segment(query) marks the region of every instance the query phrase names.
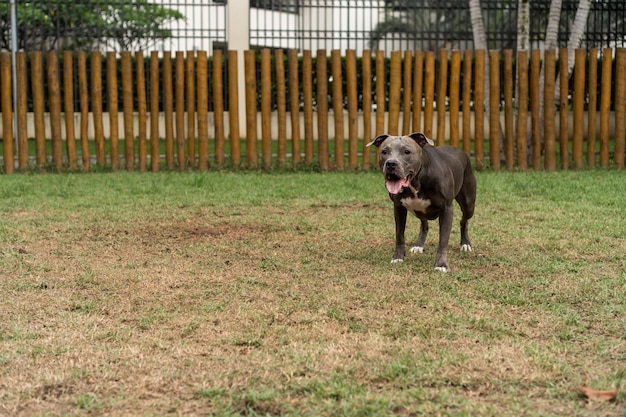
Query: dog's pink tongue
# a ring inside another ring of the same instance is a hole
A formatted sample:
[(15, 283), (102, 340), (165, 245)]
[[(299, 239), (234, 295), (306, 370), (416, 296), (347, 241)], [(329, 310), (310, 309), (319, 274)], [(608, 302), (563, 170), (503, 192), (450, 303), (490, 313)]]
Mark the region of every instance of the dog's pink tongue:
[(389, 193), (393, 194), (397, 194), (401, 191), (403, 187), (408, 187), (409, 183), (408, 177), (396, 181), (386, 180), (385, 183), (387, 189)]

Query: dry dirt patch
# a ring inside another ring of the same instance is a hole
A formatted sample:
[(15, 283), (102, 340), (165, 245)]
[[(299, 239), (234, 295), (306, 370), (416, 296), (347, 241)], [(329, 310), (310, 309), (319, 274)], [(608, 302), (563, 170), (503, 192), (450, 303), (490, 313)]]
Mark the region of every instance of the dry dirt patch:
[[(576, 400), (561, 401), (549, 394), (549, 389), (563, 389), (562, 373), (589, 365), (579, 351), (599, 349), (599, 345), (581, 339), (573, 351), (561, 350), (563, 344), (552, 344), (562, 324), (533, 304), (503, 307), (487, 297), (479, 283), (497, 285), (506, 277), (522, 277), (527, 271), (512, 262), (496, 261), (498, 248), (484, 248), (470, 256), (452, 255), (459, 275), (432, 273), (433, 239), (423, 257), (412, 258), (396, 269), (387, 265), (393, 234), (387, 229), (390, 211), (367, 207), (314, 206), (285, 211), (261, 207), (254, 213), (179, 208), (174, 216), (136, 218), (131, 221), (71, 221), (22, 233), (12, 245), (2, 250), (2, 271), (12, 278), (3, 283), (5, 302), (0, 303), (0, 347), (0, 414), (182, 415), (219, 412), (273, 414), (310, 409), (326, 412), (349, 402), (382, 408), (387, 400), (397, 403), (396, 414), (434, 413), (454, 415), (455, 407), (467, 406), (490, 415), (507, 408), (508, 401), (521, 401), (520, 408), (541, 402), (541, 409), (563, 414), (578, 408)], [(618, 415), (618, 408), (604, 405), (599, 414)], [(20, 213), (31, 220), (39, 218), (36, 213)], [(602, 365), (601, 372), (610, 372), (611, 363)], [(447, 398), (458, 405), (449, 407)]]

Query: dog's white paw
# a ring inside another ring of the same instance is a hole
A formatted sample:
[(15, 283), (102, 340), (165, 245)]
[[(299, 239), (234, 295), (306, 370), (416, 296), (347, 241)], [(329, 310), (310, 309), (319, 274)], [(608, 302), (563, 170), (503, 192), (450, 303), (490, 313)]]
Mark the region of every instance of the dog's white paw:
[(392, 264), (397, 263), (402, 263), (403, 261), (403, 259), (392, 259), (391, 262)]
[(468, 244), (463, 244), (462, 246), (461, 244), (460, 251), (463, 252), (471, 252), (472, 250), (471, 246)]
[(439, 267), (435, 267), (436, 272), (437, 271), (446, 273), (449, 272), (449, 268), (441, 266)]
[(410, 248), (410, 253), (422, 253), (424, 252), (424, 248), (420, 246), (414, 246)]

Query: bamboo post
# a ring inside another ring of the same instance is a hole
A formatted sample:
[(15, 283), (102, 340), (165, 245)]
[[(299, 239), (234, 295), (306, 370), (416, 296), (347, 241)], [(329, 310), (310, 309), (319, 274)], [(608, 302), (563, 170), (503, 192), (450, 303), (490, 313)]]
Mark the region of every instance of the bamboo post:
[(106, 162), (105, 155), (103, 121), (102, 101), (103, 97), (102, 88), (102, 54), (99, 52), (92, 52), (91, 58), (91, 63), (92, 87), (91, 91), (92, 109), (92, 114), (94, 122), (94, 135), (96, 151), (96, 161), (99, 167), (104, 168)]
[(489, 50), (489, 82), (490, 86), (489, 95), (489, 140), (490, 144), (489, 155), (491, 167), (495, 170), (499, 172), (501, 163), (500, 158), (500, 67), (500, 54), (498, 50)]
[(198, 168), (202, 170), (208, 169), (209, 165), (209, 140), (208, 117), (209, 90), (208, 83), (208, 57), (206, 51), (200, 50), (197, 54), (197, 107), (198, 139)]
[(474, 103), (475, 130), (474, 133), (474, 146), (476, 166), (481, 169), (484, 165), (484, 98), (485, 92), (484, 88), (485, 84), (485, 50), (477, 50), (475, 53), (475, 80)]
[(305, 162), (308, 166), (313, 160), (314, 155), (313, 134), (313, 93), (312, 74), (313, 70), (312, 57), (312, 52), (309, 50), (304, 50), (303, 53), (302, 63), (303, 85), (303, 101), (304, 123), (304, 136)]
[(577, 48), (575, 52), (574, 83), (574, 116), (573, 139), (573, 153), (576, 170), (583, 168), (583, 144), (584, 122), (585, 81), (586, 65), (586, 49)]
[(401, 135), (407, 135), (411, 133), (411, 123), (412, 79), (413, 76), (412, 71), (412, 53), (408, 50), (404, 52), (403, 81), (403, 89), (402, 128)]
[(170, 51), (163, 51), (163, 98), (165, 130), (165, 154), (166, 164), (169, 170), (173, 170), (175, 165), (174, 162), (174, 137), (173, 92), (172, 58)]
[(528, 95), (529, 91), (528, 76), (528, 53), (526, 50), (518, 51), (517, 58), (518, 81), (517, 90), (518, 97), (517, 104), (517, 127), (516, 131), (517, 141), (517, 162), (521, 170), (526, 170), (528, 166), (527, 140), (528, 136), (527, 128), (528, 118)]
[(187, 163), (192, 168), (196, 168), (196, 154), (195, 147), (196, 135), (195, 131), (196, 115), (196, 109), (195, 104), (196, 100), (195, 81), (195, 55), (194, 51), (187, 51), (186, 58), (185, 72), (186, 88), (187, 118)]
[(454, 147), (458, 147), (460, 138), (459, 131), (459, 116), (460, 84), (461, 54), (459, 50), (451, 50), (450, 63), (449, 112), (449, 131), (450, 145)]
[[(84, 171), (88, 171), (90, 167), (90, 157), (88, 131), (89, 107), (89, 93), (87, 73), (86, 54), (83, 50), (77, 53), (77, 63), (79, 87), (80, 107), (80, 136), (81, 146), (82, 168)], [(40, 165), (39, 147), (37, 145), (37, 164)], [(44, 148), (43, 160), (45, 163), (45, 150)]]
[[(63, 167), (62, 146), (61, 109), (61, 104), (59, 78), (59, 66), (57, 52), (51, 51), (46, 54), (46, 60), (48, 87), (48, 95), (51, 139), (52, 149), (52, 154), (53, 162), (57, 171), (61, 171)], [(94, 99), (99, 98), (101, 106), (102, 95), (100, 87), (100, 95)]]
[(74, 100), (73, 77), (73, 55), (72, 51), (64, 51), (63, 56), (63, 61), (64, 69), (63, 73), (64, 83), (64, 105), (66, 136), (66, 145), (69, 169), (74, 171), (77, 167), (76, 138), (75, 134), (74, 117)]
[(16, 66), (17, 88), (17, 125), (18, 147), (18, 157), (19, 169), (22, 171), (28, 170), (29, 160), (28, 135), (27, 122), (27, 99), (27, 76), (26, 53), (22, 51), (16, 52)]
[(256, 100), (257, 96), (256, 75), (256, 54), (254, 50), (244, 50), (245, 88), (246, 110), (246, 147), (247, 165), (251, 168), (255, 168), (258, 162), (257, 143), (257, 111)]
[(508, 49), (503, 51), (504, 77), (504, 86), (503, 84), (505, 119), (504, 142), (505, 166), (507, 170), (513, 169), (514, 163), (514, 136), (513, 93), (514, 87), (513, 74), (513, 50)]
[(227, 52), (228, 82), (229, 119), (230, 152), (232, 164), (238, 168), (241, 164), (241, 143), (239, 123), (239, 109), (238, 66), (238, 55), (236, 50), (230, 50)]
[(562, 47), (559, 51), (559, 63), (560, 83), (559, 87), (560, 91), (559, 112), (560, 127), (559, 128), (559, 139), (560, 149), (561, 167), (565, 170), (569, 168), (569, 135), (568, 131), (569, 117), (568, 100), (569, 90), (568, 85), (569, 81), (568, 70), (568, 50)]
[(385, 70), (385, 60), (384, 51), (377, 49), (375, 57), (375, 72), (376, 84), (375, 88), (376, 100), (376, 136), (385, 133), (385, 115), (386, 107), (385, 99), (386, 95)]
[[(44, 116), (45, 111), (44, 106), (43, 75), (43, 65), (42, 52), (31, 52), (31, 86), (33, 101), (33, 107), (34, 125), (36, 148), (36, 164), (38, 168), (42, 168), (46, 163), (46, 140)], [(82, 72), (83, 76), (86, 77), (86, 72)]]
[(609, 126), (611, 110), (611, 101), (612, 67), (613, 58), (612, 56), (613, 48), (604, 48), (602, 54), (601, 94), (600, 111), (600, 166), (604, 168), (608, 166), (609, 160), (609, 151), (610, 131)]
[(616, 53), (616, 68), (615, 91), (615, 145), (614, 149), (615, 155), (615, 163), (618, 169), (624, 169), (626, 133), (626, 48), (617, 48)]
[(439, 63), (438, 82), (437, 105), (437, 134), (436, 132), (437, 141), (436, 141), (439, 146), (444, 145), (446, 137), (445, 135), (446, 109), (447, 86), (448, 70), (448, 53), (447, 49), (439, 49)]
[(276, 96), (278, 130), (277, 145), (277, 162), (279, 167), (284, 167), (286, 163), (287, 147), (286, 139), (287, 135), (286, 131), (287, 127), (286, 110), (286, 84), (284, 58), (284, 53), (282, 49), (277, 49), (275, 52)]
[(135, 55), (137, 95), (138, 111), (138, 156), (139, 170), (143, 172), (147, 170), (147, 112), (146, 93), (145, 72), (144, 57), (143, 52), (137, 51)]
[(215, 156), (216, 164), (219, 168), (223, 167), (225, 159), (225, 137), (224, 114), (223, 81), (223, 52), (220, 48), (213, 51), (212, 83), (213, 87), (213, 102), (215, 134)]
[(295, 49), (290, 49), (288, 53), (289, 96), (290, 104), (291, 140), (292, 138), (292, 160), (294, 168), (299, 164), (301, 159), (300, 138), (300, 111), (299, 107), (300, 101), (298, 65), (298, 51)]
[(356, 169), (358, 161), (357, 155), (358, 127), (358, 114), (357, 91), (357, 68), (356, 51), (349, 48), (346, 52), (346, 70), (348, 113), (348, 165), (350, 169)]
[(362, 66), (361, 70), (362, 74), (362, 90), (363, 126), (363, 146), (362, 150), (363, 154), (362, 161), (362, 165), (363, 169), (369, 169), (370, 165), (371, 153), (370, 147), (365, 146), (372, 137), (372, 119), (371, 115), (372, 101), (372, 76), (371, 65), (372, 61), (371, 50), (367, 49), (363, 51), (362, 60)]
[(530, 94), (531, 116), (531, 156), (533, 169), (538, 170), (541, 168), (541, 128), (540, 105), (539, 85), (541, 58), (540, 50), (536, 49), (531, 52), (531, 77)]
[(401, 51), (392, 51), (390, 56), (389, 85), (389, 100), (388, 123), (388, 133), (391, 135), (396, 135), (400, 134), (399, 128), (400, 106), (402, 82), (402, 56)]
[(472, 76), (472, 61), (473, 59), (471, 50), (465, 50), (463, 54), (463, 77), (462, 110), (462, 146), (464, 151), (467, 155), (471, 155), (471, 108)]
[(322, 170), (328, 170), (329, 166), (328, 131), (328, 90), (327, 57), (325, 49), (319, 49), (317, 52), (316, 66), (317, 78), (317, 96), (318, 136), (318, 157)]
[(596, 132), (597, 100), (598, 81), (597, 77), (598, 55), (598, 48), (590, 48), (589, 52), (588, 87), (588, 110), (587, 123), (588, 127), (587, 132), (587, 163), (589, 167), (595, 167), (596, 140)]
[(344, 99), (343, 92), (343, 83), (341, 63), (341, 50), (332, 50), (331, 55), (332, 94), (335, 131), (335, 136), (334, 140), (335, 144), (334, 149), (335, 168), (342, 170), (344, 167), (344, 126), (343, 103)]
[(413, 105), (412, 132), (421, 132), (422, 99), (423, 91), (423, 79), (424, 53), (421, 51), (414, 51), (414, 63), (413, 80), (412, 84), (413, 88)]
[(10, 174), (14, 172), (14, 145), (13, 124), (12, 93), (12, 79), (11, 56), (9, 52), (4, 51), (0, 53), (0, 90), (1, 104), (0, 109), (2, 112), (2, 127), (4, 170), (5, 174)]
[(123, 109), (124, 141), (124, 149), (125, 167), (128, 172), (134, 170), (135, 155), (134, 140), (134, 113), (133, 109), (134, 105), (133, 100), (134, 99), (133, 92), (132, 77), (133, 73), (132, 68), (132, 59), (130, 51), (122, 51), (121, 56), (122, 97)]
[(117, 60), (115, 52), (107, 52), (106, 56), (107, 58), (107, 81), (109, 104), (109, 120), (110, 134), (109, 138), (110, 148), (110, 162), (112, 171), (116, 171), (119, 166), (119, 134), (118, 111), (118, 93), (117, 70)]
[(261, 138), (262, 160), (264, 169), (270, 169), (272, 162), (272, 149), (271, 126), (272, 86), (271, 63), (271, 54), (270, 49), (266, 48), (261, 50), (260, 57), (261, 55)]
[(159, 68), (158, 51), (151, 51), (150, 55), (149, 70), (149, 84), (150, 132), (150, 159), (152, 172), (158, 172), (160, 163), (159, 134), (158, 124), (159, 114)]
[(425, 66), (424, 70), (425, 82), (424, 88), (425, 92), (424, 113), (424, 126), (423, 133), (426, 137), (431, 138), (433, 137), (433, 131), (434, 101), (435, 75), (435, 57), (433, 51), (427, 51), (425, 55)]
[(555, 85), (556, 63), (556, 55), (555, 50), (546, 50), (544, 53), (544, 146), (545, 150), (544, 161), (544, 166), (546, 171), (554, 171), (556, 167), (555, 140), (556, 142), (555, 113)]
[(175, 55), (175, 96), (176, 126), (176, 153), (179, 170), (184, 171), (186, 167), (185, 136), (185, 88), (186, 84), (185, 77), (185, 57), (183, 51), (177, 51)]

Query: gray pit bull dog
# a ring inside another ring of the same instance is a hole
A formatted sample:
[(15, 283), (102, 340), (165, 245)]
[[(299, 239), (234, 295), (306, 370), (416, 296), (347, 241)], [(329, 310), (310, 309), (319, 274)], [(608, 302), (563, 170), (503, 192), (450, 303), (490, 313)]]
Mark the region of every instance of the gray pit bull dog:
[(477, 186), (469, 158), (464, 152), (457, 148), (448, 146), (434, 147), (434, 143), (421, 133), (413, 133), (407, 136), (380, 135), (366, 146), (374, 145), (379, 148), (379, 164), (385, 178), (385, 185), (393, 202), (396, 229), (395, 250), (391, 262), (402, 262), (405, 256), (405, 230), (408, 210), (412, 212), (421, 220), (420, 234), (410, 252), (415, 253), (422, 253), (428, 230), (428, 221), (439, 218), (439, 244), (436, 257), (435, 270), (447, 272), (449, 268), (447, 257), (447, 249), (453, 221), (453, 200), (457, 201), (462, 211), (461, 228), (461, 251), (472, 251), (468, 233), (468, 221), (474, 213)]

